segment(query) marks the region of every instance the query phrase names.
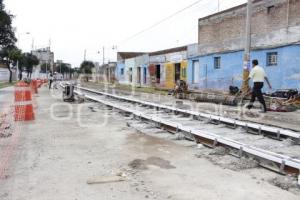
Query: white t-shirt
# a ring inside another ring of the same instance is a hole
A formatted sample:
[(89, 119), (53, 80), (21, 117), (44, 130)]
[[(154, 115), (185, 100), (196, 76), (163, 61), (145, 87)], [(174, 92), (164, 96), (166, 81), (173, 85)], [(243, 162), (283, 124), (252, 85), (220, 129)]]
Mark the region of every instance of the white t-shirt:
[(250, 77), (253, 81), (254, 82), (264, 82), (266, 75), (266, 74), (263, 68), (257, 65), (257, 66), (254, 67), (251, 71), (249, 75), (249, 79)]

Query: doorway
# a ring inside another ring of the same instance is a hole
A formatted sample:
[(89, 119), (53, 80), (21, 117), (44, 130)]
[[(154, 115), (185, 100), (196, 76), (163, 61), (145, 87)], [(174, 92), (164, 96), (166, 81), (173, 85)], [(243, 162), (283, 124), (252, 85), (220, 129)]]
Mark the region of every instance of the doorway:
[(140, 84), (141, 84), (141, 67), (137, 67), (137, 83)]
[(160, 69), (160, 65), (156, 65), (156, 79), (157, 81), (155, 82), (160, 83), (161, 72)]
[(181, 64), (180, 63), (176, 63), (175, 66), (175, 85), (179, 79), (180, 81), (181, 69)]
[(147, 68), (144, 67), (143, 70), (143, 83), (146, 84), (147, 84)]
[(132, 68), (129, 68), (129, 80), (131, 84), (132, 82)]

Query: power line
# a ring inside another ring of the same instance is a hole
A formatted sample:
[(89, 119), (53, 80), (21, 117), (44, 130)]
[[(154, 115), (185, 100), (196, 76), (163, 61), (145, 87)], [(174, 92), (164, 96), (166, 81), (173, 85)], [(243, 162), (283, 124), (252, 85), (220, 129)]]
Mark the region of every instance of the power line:
[(123, 43), (132, 39), (143, 33), (148, 31), (164, 22), (186, 10), (198, 4), (203, 1), (205, 0), (199, 0), (187, 6), (182, 9), (181, 9), (159, 21), (139, 32), (135, 34), (120, 42), (119, 44)]

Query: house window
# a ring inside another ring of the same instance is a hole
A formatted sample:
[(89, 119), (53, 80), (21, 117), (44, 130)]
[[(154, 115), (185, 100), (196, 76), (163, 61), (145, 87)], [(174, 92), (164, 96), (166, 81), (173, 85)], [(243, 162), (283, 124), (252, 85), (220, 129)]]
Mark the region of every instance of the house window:
[(122, 68), (121, 71), (121, 75), (124, 75), (124, 68)]
[(221, 67), (221, 57), (214, 57), (214, 69), (220, 69)]
[(278, 58), (278, 53), (276, 52), (271, 52), (267, 53), (267, 66), (276, 66), (277, 64), (278, 59), (277, 56)]

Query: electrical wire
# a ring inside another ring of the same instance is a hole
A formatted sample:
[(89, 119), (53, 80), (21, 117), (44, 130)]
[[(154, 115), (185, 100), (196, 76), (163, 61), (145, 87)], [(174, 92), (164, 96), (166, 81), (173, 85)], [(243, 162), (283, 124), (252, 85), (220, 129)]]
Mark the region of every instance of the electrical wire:
[(120, 44), (121, 44), (130, 40), (136, 37), (141, 34), (150, 30), (157, 26), (179, 14), (189, 9), (203, 1), (205, 0), (197, 0), (197, 1), (181, 9), (170, 15), (155, 23), (147, 28), (146, 28), (135, 34), (127, 38), (119, 43)]

